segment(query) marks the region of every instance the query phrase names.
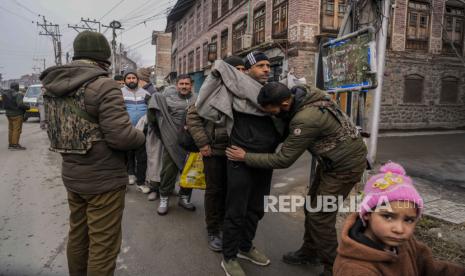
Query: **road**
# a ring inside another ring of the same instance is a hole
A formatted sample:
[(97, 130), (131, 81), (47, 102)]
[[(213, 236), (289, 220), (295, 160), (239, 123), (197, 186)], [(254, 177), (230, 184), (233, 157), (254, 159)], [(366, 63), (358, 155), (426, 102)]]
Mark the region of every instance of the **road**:
[[(21, 142), (28, 150), (11, 152), (7, 150), (7, 122), (5, 116), (0, 115), (0, 198), (0, 275), (67, 275), (67, 266), (65, 254), (68, 226), (67, 217), (69, 212), (66, 200), (66, 192), (60, 176), (61, 156), (47, 150), (48, 141), (45, 132), (40, 130), (38, 122), (32, 120), (24, 124)], [(172, 198), (170, 213), (163, 218), (156, 214), (156, 202), (150, 202), (132, 186), (127, 193), (123, 225), (123, 244), (117, 263), (116, 275), (225, 275), (219, 266), (222, 256), (207, 249), (202, 197), (204, 192), (194, 191), (193, 200), (198, 208), (194, 214), (176, 207), (176, 199)], [(465, 148), (463, 144), (465, 134), (380, 138), (378, 159), (381, 163), (392, 159), (404, 165), (410, 175), (430, 180), (431, 185), (450, 185), (447, 189), (462, 186), (465, 172)], [(241, 261), (248, 275), (317, 275), (322, 267), (297, 267), (284, 264), (281, 260), (282, 253), (299, 248), (303, 232), (303, 217), (301, 213), (288, 214), (278, 213), (268, 213), (260, 224), (255, 245), (271, 257), (271, 265), (263, 268)], [(302, 193), (308, 181), (309, 156), (305, 155), (289, 169), (274, 171), (272, 194), (287, 194)], [(464, 188), (457, 188), (461, 190), (453, 195), (463, 202)]]
[[(26, 151), (7, 151), (7, 121), (4, 115), (0, 115), (0, 211), (0, 275), (67, 275), (67, 266), (65, 254), (68, 226), (68, 209), (65, 190), (60, 175), (61, 156), (47, 150), (48, 141), (45, 132), (40, 130), (38, 122), (33, 120), (24, 124), (21, 144), (27, 147)], [(176, 199), (172, 199), (170, 213), (164, 217), (156, 215), (156, 203), (147, 201), (145, 196), (131, 187), (127, 194), (123, 225), (123, 240), (122, 249), (118, 259), (116, 275), (225, 275), (220, 267), (221, 255), (210, 251), (207, 247), (202, 197), (204, 192), (194, 191), (193, 200), (199, 209), (194, 213), (188, 212), (176, 207)], [(250, 275), (316, 275), (321, 271), (320, 267), (297, 267), (284, 264), (281, 260), (282, 253), (299, 248), (303, 232), (302, 216), (291, 216), (287, 214), (269, 213), (259, 225), (255, 246), (268, 254), (271, 259), (271, 265), (264, 268), (242, 262), (245, 271)], [(294, 186), (298, 183), (305, 183), (308, 178), (305, 158), (292, 168), (275, 173), (274, 183), (281, 188), (273, 190), (274, 193), (287, 190), (287, 186)], [(290, 172), (300, 177), (287, 177)]]

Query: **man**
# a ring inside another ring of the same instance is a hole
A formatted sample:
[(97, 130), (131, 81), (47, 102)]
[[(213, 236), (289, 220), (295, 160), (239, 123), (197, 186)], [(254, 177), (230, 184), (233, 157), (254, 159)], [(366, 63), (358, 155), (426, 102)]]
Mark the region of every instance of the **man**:
[(73, 276), (88, 275), (114, 275), (116, 259), (120, 249), (122, 236), (121, 225), (125, 196), (125, 188), (128, 181), (125, 151), (139, 148), (144, 142), (144, 134), (132, 127), (119, 87), (114, 80), (110, 79), (108, 69), (110, 65), (111, 50), (108, 42), (104, 36), (97, 32), (83, 31), (73, 41), (74, 54), (73, 61), (67, 65), (50, 67), (41, 74), (40, 78), (46, 89), (44, 98), (49, 124), (47, 132), (51, 143), (50, 149), (62, 154), (62, 178), (68, 194), (70, 230), (68, 237), (67, 254), (69, 274)]
[[(182, 171), (187, 152), (179, 146), (177, 137), (180, 129), (184, 126), (187, 108), (196, 101), (196, 97), (192, 92), (192, 80), (189, 75), (180, 75), (177, 79), (175, 89), (171, 88), (167, 88), (163, 94), (159, 93), (153, 94), (149, 105), (148, 120), (159, 134), (164, 147), (162, 159), (161, 179), (159, 188), (160, 200), (157, 212), (160, 216), (168, 214), (169, 196), (173, 192), (178, 174)], [(192, 190), (181, 187), (179, 191), (179, 198), (178, 205), (187, 210), (191, 211), (195, 211), (195, 207), (190, 201)]]
[[(314, 181), (311, 185), (308, 194), (312, 208), (316, 207), (317, 197), (322, 195), (347, 196), (355, 184), (359, 182), (366, 166), (366, 159), (367, 149), (357, 130), (350, 120), (324, 92), (317, 90), (310, 90), (303, 87), (294, 87), (292, 92), (284, 85), (280, 83), (269, 83), (262, 88), (257, 100), (266, 112), (289, 119), (288, 135), (279, 152), (264, 154), (254, 153), (235, 146), (228, 148), (226, 152), (229, 159), (238, 162), (243, 161), (251, 167), (264, 168), (286, 168), (293, 164), (307, 149), (319, 163)], [(316, 212), (306, 212), (304, 243), (300, 249), (295, 252), (291, 252), (283, 256), (283, 260), (287, 263), (294, 264), (317, 263), (320, 259), (324, 266), (324, 275), (331, 275), (332, 267), (336, 255), (337, 241), (335, 226), (337, 211), (329, 212), (322, 211)]]
[[(226, 177), (227, 173), (226, 169), (227, 159), (225, 155), (225, 150), (228, 144), (229, 138), (224, 120), (217, 123), (206, 120), (200, 117), (194, 104), (189, 107), (186, 121), (188, 129), (192, 136), (203, 157), (204, 169), (206, 184), (205, 196), (204, 200), (205, 204), (205, 218), (207, 227), (208, 239), (208, 245), (211, 250), (218, 252), (222, 250), (222, 244), (221, 231), (223, 227), (226, 189)], [(234, 56), (229, 56), (224, 61), (234, 67), (241, 72), (245, 71), (245, 66), (243, 61), (240, 57)]]
[(124, 77), (121, 75), (118, 74), (114, 76), (114, 80), (119, 84), (121, 88), (124, 87), (125, 83), (124, 81)]
[(9, 143), (8, 150), (25, 150), (27, 149), (19, 144), (20, 137), (22, 130), (23, 119), (25, 112), (29, 107), (23, 103), (23, 95), (19, 91), (19, 84), (15, 82), (10, 84), (10, 89), (3, 92), (3, 96), (2, 97), (4, 105), (5, 113), (7, 117), (8, 121), (8, 135)]
[(151, 70), (148, 68), (139, 68), (137, 71), (137, 73), (140, 79), (139, 80), (139, 87), (143, 88), (145, 90), (151, 95), (157, 92), (154, 85), (151, 82), (150, 78), (151, 74)]
[[(150, 96), (148, 92), (138, 86), (139, 78), (137, 74), (132, 71), (128, 71), (123, 75), (125, 86), (121, 89), (126, 106), (132, 125), (136, 126), (139, 121), (147, 112), (147, 101)], [(145, 184), (147, 165), (147, 156), (145, 144), (139, 148), (128, 152), (128, 163), (129, 183), (130, 185), (137, 184), (137, 189), (143, 193), (146, 194), (150, 192), (150, 188)]]
[[(258, 265), (265, 266), (270, 263), (269, 258), (254, 247), (252, 243), (259, 221), (264, 217), (264, 196), (269, 195), (272, 175), (273, 170), (268, 168), (264, 169), (253, 168), (242, 162), (238, 162), (227, 160), (227, 187), (225, 211), (225, 218), (223, 228), (223, 255), (224, 259), (221, 264), (227, 275), (246, 275), (235, 257), (248, 260)], [(257, 115), (240, 112), (233, 106), (233, 113), (234, 123), (230, 137), (230, 145), (239, 146), (255, 153), (273, 153), (280, 141), (280, 136), (271, 117), (262, 115)], [(268, 57), (262, 52), (252, 52), (246, 56), (245, 66), (248, 71), (248, 76), (263, 86), (267, 81), (270, 71), (270, 65)]]
[(37, 100), (37, 101), (39, 112), (40, 127), (42, 130), (46, 130), (47, 120), (46, 120), (44, 103), (43, 100), (43, 96), (45, 92), (45, 88), (41, 87), (41, 92)]

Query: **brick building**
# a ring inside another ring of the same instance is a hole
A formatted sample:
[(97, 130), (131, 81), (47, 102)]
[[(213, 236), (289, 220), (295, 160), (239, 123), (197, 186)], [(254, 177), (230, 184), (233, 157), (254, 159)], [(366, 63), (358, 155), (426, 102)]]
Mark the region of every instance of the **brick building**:
[(158, 31), (154, 31), (152, 34), (152, 45), (156, 46), (155, 54), (155, 58), (156, 62), (155, 63), (154, 78), (153, 82), (158, 86), (161, 86), (165, 84), (165, 77), (170, 81), (171, 73), (171, 33), (167, 33)]
[[(257, 49), (265, 52), (271, 59), (272, 70), (270, 78), (277, 81), (283, 72), (292, 71), (298, 77), (305, 77), (310, 84), (315, 84), (315, 59), (322, 38), (330, 36), (334, 37), (341, 24), (348, 1), (344, 0), (178, 0), (168, 16), (167, 32), (172, 32), (171, 71), (179, 73), (189, 73), (195, 78), (197, 90), (209, 68), (208, 55), (209, 49), (215, 50), (210, 58), (223, 58), (232, 54), (243, 56), (250, 51)], [(389, 29), (389, 35), (385, 82), (382, 101), (381, 128), (414, 128), (465, 127), (465, 70), (464, 63), (457, 55), (464, 56), (464, 5), (457, 0), (396, 0)]]

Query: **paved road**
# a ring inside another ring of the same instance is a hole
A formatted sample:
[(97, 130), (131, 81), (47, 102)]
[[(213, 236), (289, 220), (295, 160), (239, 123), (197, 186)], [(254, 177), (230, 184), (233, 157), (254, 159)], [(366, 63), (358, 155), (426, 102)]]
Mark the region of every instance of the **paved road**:
[[(40, 130), (37, 122), (32, 120), (24, 124), (21, 142), (29, 150), (13, 152), (7, 150), (7, 120), (2, 114), (0, 123), (0, 275), (67, 275), (65, 252), (68, 226), (67, 222), (68, 210), (65, 192), (60, 176), (60, 156), (48, 151), (46, 133)], [(123, 229), (123, 243), (117, 266), (117, 275), (224, 275), (220, 267), (221, 255), (207, 250), (202, 197), (202, 192), (196, 190), (192, 198), (199, 209), (194, 213), (190, 213), (175, 207), (176, 203), (174, 197), (171, 203), (172, 208), (167, 216), (159, 217), (156, 213), (156, 204), (145, 200), (144, 196), (131, 187), (127, 195)], [(267, 214), (259, 227), (256, 240), (256, 246), (268, 254), (272, 262), (269, 267), (263, 268), (243, 262), (245, 271), (250, 275), (316, 275), (322, 268), (288, 266), (280, 261), (283, 252), (296, 249), (300, 244), (303, 233), (303, 224), (301, 216), (290, 216), (286, 214)], [(308, 176), (305, 157), (295, 167), (285, 170), (277, 171), (273, 182), (281, 188), (273, 190), (274, 193), (288, 190), (299, 183), (306, 183)], [(291, 177), (285, 172), (291, 172), (299, 177)]]

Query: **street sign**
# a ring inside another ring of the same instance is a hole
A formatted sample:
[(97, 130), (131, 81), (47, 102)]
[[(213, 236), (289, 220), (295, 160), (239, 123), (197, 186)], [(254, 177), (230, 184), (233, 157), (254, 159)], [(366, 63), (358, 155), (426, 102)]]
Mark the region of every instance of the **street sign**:
[(373, 88), (377, 86), (376, 73), (376, 45), (374, 39), (374, 29), (369, 27), (330, 41), (322, 45), (321, 54), (322, 58), (324, 89), (330, 92), (349, 91)]

